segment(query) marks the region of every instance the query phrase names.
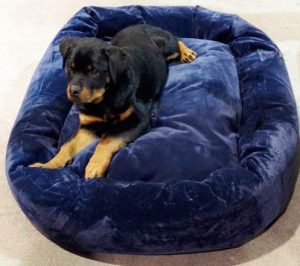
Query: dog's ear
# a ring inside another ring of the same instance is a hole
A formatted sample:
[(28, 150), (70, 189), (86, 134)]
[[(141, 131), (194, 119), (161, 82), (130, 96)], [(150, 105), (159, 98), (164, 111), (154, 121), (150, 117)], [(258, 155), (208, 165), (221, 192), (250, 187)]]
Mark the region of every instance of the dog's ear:
[(108, 63), (110, 74), (114, 83), (119, 84), (128, 81), (130, 69), (132, 65), (132, 58), (122, 49), (118, 47), (114, 46), (108, 46), (110, 47), (105, 47), (103, 50), (108, 59)]
[(72, 49), (76, 44), (76, 40), (77, 42), (79, 38), (77, 37), (64, 37), (61, 41), (59, 47), (61, 53), (63, 58), (63, 68), (64, 68), (66, 60), (70, 54), (70, 53)]

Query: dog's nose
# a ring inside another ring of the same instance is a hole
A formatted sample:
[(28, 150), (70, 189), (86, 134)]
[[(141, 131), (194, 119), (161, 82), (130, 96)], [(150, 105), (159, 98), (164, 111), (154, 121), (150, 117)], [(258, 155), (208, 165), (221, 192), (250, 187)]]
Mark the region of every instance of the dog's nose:
[(72, 96), (79, 96), (81, 90), (80, 86), (76, 85), (71, 85), (70, 88), (70, 92)]

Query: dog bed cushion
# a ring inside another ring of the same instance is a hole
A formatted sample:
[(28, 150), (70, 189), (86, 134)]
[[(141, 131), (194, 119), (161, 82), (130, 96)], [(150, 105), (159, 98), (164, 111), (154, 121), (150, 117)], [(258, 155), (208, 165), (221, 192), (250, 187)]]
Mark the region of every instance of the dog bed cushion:
[[(294, 189), (298, 138), (298, 123), (294, 98), (282, 55), (274, 43), (262, 32), (235, 15), (222, 14), (199, 7), (152, 7), (130, 6), (119, 8), (107, 8), (91, 7), (81, 9), (58, 34), (50, 45), (34, 75), (11, 134), (7, 150), (7, 173), (10, 187), (21, 208), (37, 229), (50, 239), (65, 248), (78, 251), (142, 254), (169, 254), (208, 251), (239, 246), (264, 231), (285, 210)], [(73, 135), (78, 126), (78, 111), (66, 98), (66, 77), (62, 68), (62, 58), (59, 51), (59, 41), (66, 36), (97, 37), (109, 41), (120, 30), (131, 24), (148, 23), (170, 31), (198, 53), (197, 59), (190, 64), (172, 63), (169, 68), (169, 76), (162, 93), (159, 106), (153, 111), (151, 129), (117, 153), (113, 158), (106, 177), (87, 180), (83, 178), (84, 169), (98, 142), (90, 145), (65, 168), (53, 170), (27, 167), (34, 162), (45, 162), (54, 156), (61, 145)]]

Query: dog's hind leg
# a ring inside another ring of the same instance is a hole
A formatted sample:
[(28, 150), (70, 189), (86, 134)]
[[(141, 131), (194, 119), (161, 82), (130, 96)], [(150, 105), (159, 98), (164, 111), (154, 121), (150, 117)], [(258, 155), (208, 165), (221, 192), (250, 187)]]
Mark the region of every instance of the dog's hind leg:
[(174, 35), (167, 31), (158, 28), (154, 28), (149, 30), (150, 35), (152, 40), (159, 48), (165, 57), (167, 62), (175, 60), (179, 60), (182, 63), (189, 63), (195, 60), (197, 56), (197, 53), (191, 49), (186, 46), (183, 42), (177, 39)]
[(178, 44), (180, 52), (180, 62), (183, 63), (190, 63), (196, 59), (197, 55), (197, 53), (191, 49), (186, 46), (182, 41), (178, 41)]

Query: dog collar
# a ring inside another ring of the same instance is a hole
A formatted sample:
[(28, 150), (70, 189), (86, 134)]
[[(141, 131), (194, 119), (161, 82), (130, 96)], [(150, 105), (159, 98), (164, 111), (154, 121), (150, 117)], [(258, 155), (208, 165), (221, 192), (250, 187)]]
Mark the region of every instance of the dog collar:
[(86, 125), (98, 122), (112, 122), (114, 123), (125, 120), (126, 119), (134, 112), (134, 108), (131, 106), (129, 106), (125, 111), (119, 114), (106, 114), (101, 117), (89, 115), (82, 113), (79, 114), (80, 122), (81, 125)]

